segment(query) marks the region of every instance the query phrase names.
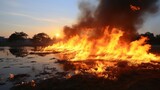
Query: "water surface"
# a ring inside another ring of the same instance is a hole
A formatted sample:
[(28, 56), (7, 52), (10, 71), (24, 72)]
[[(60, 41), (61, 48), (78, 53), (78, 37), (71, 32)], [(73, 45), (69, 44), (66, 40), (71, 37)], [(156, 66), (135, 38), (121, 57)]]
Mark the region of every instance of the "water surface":
[[(17, 83), (18, 82), (24, 81), (25, 82), (33, 80), (41, 80), (49, 78), (55, 75), (55, 73), (64, 71), (63, 70), (62, 67), (57, 63), (55, 63), (56, 61), (54, 54), (42, 54), (44, 53), (38, 54), (32, 54), (30, 53), (41, 49), (40, 47), (36, 48), (38, 47), (0, 47), (0, 90), (4, 90), (8, 89), (13, 86), (13, 84)], [(16, 81), (10, 81), (9, 78), (10, 74), (16, 75), (23, 74), (24, 76), (22, 79), (21, 78)], [(27, 76), (26, 77), (25, 75), (29, 75)]]

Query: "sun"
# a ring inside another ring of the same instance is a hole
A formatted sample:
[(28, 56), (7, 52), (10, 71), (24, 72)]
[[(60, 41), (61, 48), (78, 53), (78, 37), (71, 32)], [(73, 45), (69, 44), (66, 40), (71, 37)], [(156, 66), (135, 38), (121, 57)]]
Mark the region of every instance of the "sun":
[(60, 36), (59, 32), (58, 34), (57, 32), (55, 35), (56, 38), (59, 38)]

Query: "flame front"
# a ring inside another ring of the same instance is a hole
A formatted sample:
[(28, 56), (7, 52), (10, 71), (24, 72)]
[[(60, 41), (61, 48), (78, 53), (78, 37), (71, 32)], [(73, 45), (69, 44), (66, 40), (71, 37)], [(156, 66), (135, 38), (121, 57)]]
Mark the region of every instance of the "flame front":
[[(101, 77), (109, 78), (109, 77), (107, 73), (110, 73), (105, 70), (109, 67), (116, 67), (117, 63), (120, 61), (126, 61), (130, 63), (127, 65), (139, 65), (142, 63), (149, 63), (152, 61), (154, 61), (159, 62), (160, 58), (154, 54), (148, 52), (150, 51), (151, 45), (147, 44), (146, 43), (147, 37), (142, 37), (138, 40), (136, 40), (128, 44), (120, 38), (123, 36), (124, 32), (120, 30), (115, 28), (110, 32), (109, 32), (108, 28), (106, 28), (102, 37), (98, 39), (90, 39), (90, 30), (85, 30), (88, 32), (81, 34), (83, 35), (77, 35), (73, 37), (66, 41), (67, 40), (62, 41), (47, 47), (43, 50), (48, 51), (58, 51), (60, 52), (58, 55), (60, 59), (69, 61), (71, 65), (75, 68), (74, 71), (76, 72), (75, 74), (82, 72), (88, 72), (86, 73), (96, 74), (96, 76)], [(115, 76), (114, 78), (112, 77), (111, 79), (115, 79)], [(89, 64), (88, 62), (89, 60)]]
[(147, 39), (147, 37), (142, 37), (138, 40), (134, 41), (129, 44), (126, 43), (120, 39), (123, 35), (123, 33), (121, 30), (114, 28), (109, 34), (108, 29), (107, 27), (102, 38), (91, 40), (89, 40), (89, 36), (87, 36), (88, 32), (87, 33), (80, 36), (81, 35), (77, 35), (73, 37), (66, 41), (62, 41), (47, 47), (43, 50), (49, 51), (47, 50), (52, 50), (61, 51), (60, 57), (67, 60), (71, 61), (90, 60), (110, 60), (108, 61), (115, 60), (126, 60), (130, 62), (136, 63), (147, 62), (151, 62), (149, 61), (154, 60), (158, 61), (159, 59), (160, 58), (153, 54), (148, 52), (150, 50), (151, 46), (151, 45), (145, 43)]

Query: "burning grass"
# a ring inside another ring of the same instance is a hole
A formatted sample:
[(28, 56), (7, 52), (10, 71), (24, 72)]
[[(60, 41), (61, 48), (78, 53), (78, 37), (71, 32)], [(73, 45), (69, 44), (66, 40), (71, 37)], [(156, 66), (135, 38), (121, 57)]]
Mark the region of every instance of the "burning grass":
[[(138, 71), (138, 72), (142, 70), (142, 71), (145, 70), (160, 70), (160, 63), (158, 62), (143, 63), (139, 64), (134, 64), (127, 61), (105, 61), (101, 60), (97, 61), (88, 60), (86, 61), (80, 61), (74, 62), (66, 61), (68, 62), (59, 61), (61, 65), (62, 65), (64, 70), (67, 72), (69, 72), (68, 74), (69, 76), (73, 76), (78, 74), (83, 75), (93, 75), (97, 77), (100, 77), (111, 80), (117, 80), (121, 74), (126, 73), (133, 71), (135, 72)], [(66, 76), (68, 79), (67, 75)]]
[[(60, 52), (56, 54), (58, 58), (67, 62), (68, 63), (63, 63), (68, 65), (63, 65), (65, 70), (69, 68), (72, 69), (73, 73), (76, 74), (81, 74), (88, 73), (99, 76), (100, 77), (111, 78), (109, 77), (110, 72), (116, 71), (118, 71), (113, 69), (117, 69), (119, 65), (125, 66), (125, 64), (128, 66), (135, 66), (140, 65), (144, 63), (152, 63), (153, 61), (158, 62), (160, 61), (160, 57), (153, 54), (149, 52), (151, 45), (147, 44), (146, 43), (147, 38), (146, 37), (142, 37), (138, 40), (133, 41), (128, 43), (122, 38), (124, 33), (124, 32), (120, 30), (115, 28), (110, 31), (112, 32), (109, 32), (109, 28), (108, 27), (104, 29), (104, 33), (102, 37), (100, 38), (94, 39), (90, 39), (90, 36), (92, 32), (88, 31), (82, 35), (78, 36), (74, 36), (69, 39), (70, 40), (65, 40), (52, 45), (45, 48), (44, 51), (56, 51)], [(117, 76), (114, 77), (115, 80)]]
[(65, 38), (64, 41), (54, 44), (45, 48), (44, 51), (55, 51), (55, 50), (60, 52), (62, 53), (58, 55), (61, 59), (65, 59), (71, 61), (78, 61), (82, 60), (83, 61), (92, 59), (93, 60), (103, 60), (107, 61), (116, 60), (123, 60), (135, 63), (150, 62), (151, 60), (160, 61), (160, 57), (156, 56), (155, 54), (149, 53), (151, 46), (152, 45), (146, 44), (147, 39), (146, 37), (142, 37), (138, 40), (133, 41), (129, 43), (122, 39), (123, 35), (124, 32), (115, 28), (110, 33), (107, 27), (105, 30), (104, 28), (104, 33), (102, 37), (97, 39), (94, 39), (90, 40), (90, 36), (89, 35), (93, 32), (88, 31), (87, 33), (83, 33), (83, 35), (81, 36), (74, 36), (68, 40), (66, 42)]

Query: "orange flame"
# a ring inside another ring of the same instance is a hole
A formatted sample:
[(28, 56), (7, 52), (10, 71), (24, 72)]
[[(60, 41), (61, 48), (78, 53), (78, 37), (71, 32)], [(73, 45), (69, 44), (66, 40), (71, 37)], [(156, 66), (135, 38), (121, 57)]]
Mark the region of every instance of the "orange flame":
[[(89, 40), (88, 31), (87, 34), (83, 34), (82, 36), (78, 36), (78, 35), (71, 38), (67, 41), (62, 41), (51, 46), (46, 47), (44, 50), (47, 51), (54, 50), (59, 51), (62, 53), (58, 54), (61, 59), (71, 61), (84, 61), (89, 60), (94, 61), (92, 60), (115, 61), (127, 61), (133, 64), (137, 64), (146, 63), (153, 61), (160, 61), (160, 57), (148, 52), (150, 51), (151, 45), (145, 43), (147, 39), (146, 37), (142, 37), (138, 40), (134, 41), (129, 44), (125, 43), (125, 41), (121, 41), (121, 39), (120, 39), (123, 35), (123, 31), (120, 30), (115, 28), (110, 32), (108, 32), (108, 28), (106, 28), (104, 34), (102, 38), (91, 40)], [(87, 72), (101, 73), (105, 71), (106, 67), (106, 66), (110, 65), (105, 63), (97, 61), (95, 65), (90, 68), (85, 64), (83, 64), (81, 63), (80, 67), (84, 68), (89, 69)], [(105, 73), (105, 77), (107, 77), (106, 75)], [(74, 65), (77, 66), (77, 64)], [(100, 75), (102, 74), (97, 74)]]
[(123, 36), (123, 32), (121, 30), (115, 29), (112, 30), (111, 33), (108, 32), (107, 27), (102, 38), (93, 40), (89, 40), (87, 35), (82, 36), (78, 36), (78, 35), (73, 37), (67, 41), (63, 41), (56, 44), (54, 44), (51, 46), (46, 47), (44, 50), (53, 50), (62, 51), (61, 57), (67, 59), (71, 61), (75, 61), (92, 59), (105, 60), (127, 60), (131, 62), (149, 62), (152, 60), (159, 60), (159, 57), (151, 53), (147, 53), (150, 49), (151, 45), (145, 43), (145, 42), (147, 39), (146, 37), (142, 37), (138, 40), (134, 41), (127, 45), (126, 43), (121, 41), (119, 37)]

